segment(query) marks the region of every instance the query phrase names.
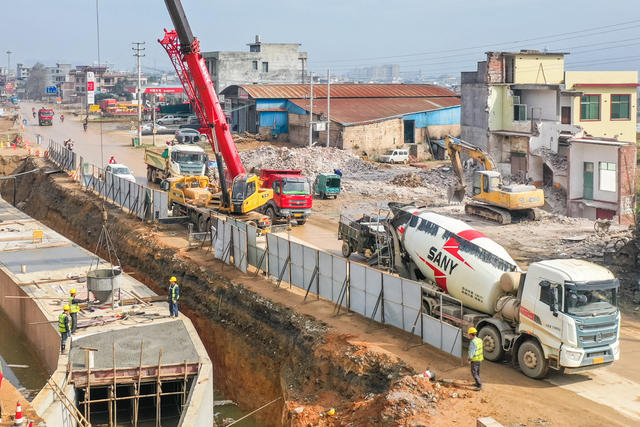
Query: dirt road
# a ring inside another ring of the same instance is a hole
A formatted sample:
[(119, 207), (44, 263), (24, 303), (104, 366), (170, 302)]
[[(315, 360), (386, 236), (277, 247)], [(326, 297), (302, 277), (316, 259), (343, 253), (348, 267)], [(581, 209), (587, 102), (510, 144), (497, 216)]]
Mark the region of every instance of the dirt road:
[[(27, 119), (26, 138), (34, 141), (37, 134), (42, 136), (42, 144), (46, 147), (50, 138), (61, 144), (64, 139), (71, 138), (74, 143), (74, 150), (87, 162), (98, 166), (106, 164), (111, 156), (115, 157), (117, 162), (125, 164), (129, 167), (139, 183), (146, 183), (146, 167), (144, 163), (144, 150), (140, 148), (132, 148), (131, 143), (131, 135), (125, 130), (120, 129), (125, 125), (121, 122), (111, 123), (102, 123), (102, 130), (100, 123), (89, 123), (86, 133), (83, 129), (81, 116), (74, 117), (71, 113), (66, 113), (64, 122), (59, 121), (62, 111), (53, 106), (55, 114), (52, 126), (39, 126), (37, 120), (32, 117), (32, 108), (40, 108), (41, 104), (22, 102), (20, 108), (23, 117)], [(163, 136), (156, 138), (160, 140)]]

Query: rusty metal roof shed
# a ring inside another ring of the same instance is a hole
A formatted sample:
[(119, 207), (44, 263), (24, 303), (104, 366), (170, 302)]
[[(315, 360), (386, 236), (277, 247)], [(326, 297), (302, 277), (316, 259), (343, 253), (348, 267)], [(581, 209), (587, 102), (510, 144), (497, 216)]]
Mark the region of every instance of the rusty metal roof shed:
[[(331, 84), (330, 98), (405, 98), (446, 97), (459, 97), (456, 93), (448, 89), (439, 86), (420, 84)], [(309, 98), (310, 92), (310, 85), (296, 84), (271, 84), (269, 85), (234, 85), (223, 90), (222, 94), (229, 96), (237, 93), (240, 88), (247, 92), (252, 99), (300, 99)], [(314, 98), (327, 98), (327, 84), (318, 84), (313, 86)]]
[[(439, 110), (447, 108), (460, 106), (460, 99), (456, 97), (436, 97), (432, 98), (346, 98), (331, 99), (330, 106), (330, 119), (345, 126), (369, 123), (393, 118), (397, 118), (411, 114)], [(313, 99), (313, 114), (326, 114), (327, 106), (326, 99)], [(309, 100), (298, 99), (289, 101), (302, 109), (309, 111)]]

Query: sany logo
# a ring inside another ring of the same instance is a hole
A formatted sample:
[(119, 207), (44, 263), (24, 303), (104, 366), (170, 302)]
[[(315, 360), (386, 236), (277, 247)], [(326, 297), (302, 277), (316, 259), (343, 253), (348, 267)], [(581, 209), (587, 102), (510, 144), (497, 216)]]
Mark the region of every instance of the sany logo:
[[(443, 245), (443, 250), (439, 251), (434, 245), (429, 249), (429, 253), (426, 260), (417, 253), (416, 254), (427, 266), (433, 270), (435, 282), (439, 286), (445, 291), (447, 291), (447, 276), (452, 274), (454, 270), (458, 267), (460, 263), (455, 261), (457, 260), (463, 263), (473, 270), (473, 268), (459, 253), (459, 243), (456, 238), (452, 237)], [(481, 233), (475, 230), (466, 230), (458, 233), (458, 236), (470, 241), (477, 238), (486, 237)]]

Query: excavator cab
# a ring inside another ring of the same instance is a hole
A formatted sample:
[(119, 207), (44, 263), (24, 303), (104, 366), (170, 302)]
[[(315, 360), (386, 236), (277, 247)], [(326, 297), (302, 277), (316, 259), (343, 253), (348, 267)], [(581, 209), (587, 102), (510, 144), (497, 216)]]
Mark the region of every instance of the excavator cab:
[(473, 195), (475, 199), (477, 195), (481, 197), (478, 198), (482, 198), (482, 193), (491, 193), (499, 190), (502, 185), (500, 172), (494, 171), (488, 171), (485, 170), (481, 171), (477, 171), (474, 173), (473, 186)]
[(243, 174), (235, 177), (230, 190), (231, 210), (232, 213), (240, 214), (252, 211), (266, 204), (269, 200), (273, 198), (273, 190), (261, 188), (261, 183), (259, 178), (255, 174), (247, 175)]

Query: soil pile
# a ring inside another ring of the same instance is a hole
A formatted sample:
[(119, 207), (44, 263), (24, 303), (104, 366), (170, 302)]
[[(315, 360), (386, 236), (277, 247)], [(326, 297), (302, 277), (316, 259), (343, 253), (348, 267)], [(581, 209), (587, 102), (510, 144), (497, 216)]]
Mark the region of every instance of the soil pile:
[(408, 172), (410, 173), (404, 173), (396, 175), (391, 181), (392, 184), (404, 187), (409, 187), (414, 188), (423, 185), (423, 181), (421, 177), (414, 173)]

